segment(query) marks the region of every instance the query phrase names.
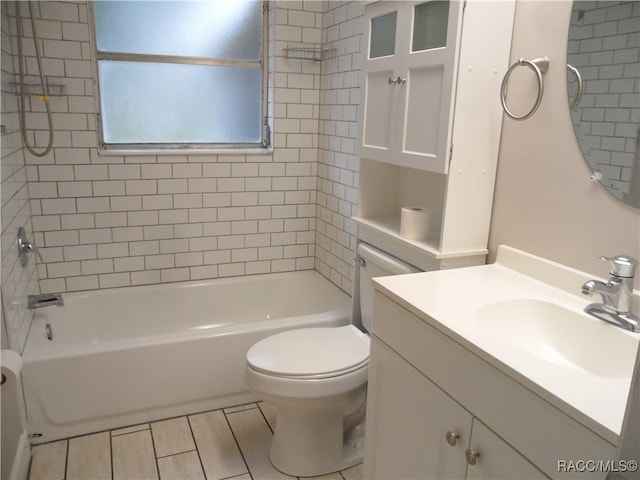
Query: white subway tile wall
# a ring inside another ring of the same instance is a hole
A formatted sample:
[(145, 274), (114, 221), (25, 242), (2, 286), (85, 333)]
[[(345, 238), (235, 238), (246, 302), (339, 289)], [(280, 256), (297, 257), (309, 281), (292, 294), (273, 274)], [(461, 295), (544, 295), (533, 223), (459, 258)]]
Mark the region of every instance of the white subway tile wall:
[(364, 52), (362, 2), (337, 2), (326, 2), (322, 43), (324, 47), (335, 51), (335, 55), (322, 63), (319, 135), (317, 213), (316, 269), (347, 292), (351, 292), (354, 278), (354, 256), (356, 237), (356, 227), (351, 217), (357, 214), (359, 158), (356, 151), (358, 132), (358, 112), (360, 101), (360, 70), (363, 64)]
[[(16, 237), (19, 227), (23, 227), (28, 232), (32, 232), (30, 204), (27, 184), (29, 173), (25, 164), (24, 151), (19, 126), (18, 96), (14, 94), (17, 80), (17, 60), (11, 50), (11, 37), (15, 35), (15, 2), (1, 2), (1, 92), (2, 102), (1, 167), (1, 217), (2, 221), (1, 246), (1, 282), (3, 314), (2, 348), (10, 348), (21, 353), (33, 314), (26, 306), (26, 298), (28, 293), (38, 293), (38, 288), (35, 259), (32, 254), (27, 269), (21, 266), (18, 259)], [(42, 186), (35, 186), (34, 190), (44, 197), (49, 188), (45, 182)]]
[[(65, 85), (64, 95), (51, 97), (55, 134), (54, 151), (42, 158), (25, 153), (26, 167), (17, 169), (22, 185), (19, 196), (24, 204), (20, 218), (28, 219), (31, 208), (34, 237), (46, 262), (38, 268), (42, 292), (62, 292), (315, 268), (348, 293), (352, 293), (355, 228), (349, 217), (355, 213), (357, 202), (358, 160), (356, 150), (362, 8), (358, 2), (318, 1), (270, 1), (269, 24), (269, 114), (273, 122), (273, 154), (167, 155), (101, 155), (97, 148), (93, 70), (89, 28), (89, 10), (85, 1), (33, 2), (46, 73), (51, 84)], [(32, 97), (26, 119), (37, 146), (46, 144), (46, 119), (41, 103)], [(284, 47), (318, 47), (321, 43), (336, 53), (323, 62), (285, 58)], [(24, 42), (29, 76), (37, 74), (32, 38)], [(5, 156), (13, 157), (3, 137), (3, 223), (5, 219)], [(3, 87), (3, 116), (17, 109)], [(15, 149), (21, 157), (19, 134), (11, 132)], [(3, 34), (7, 22), (3, 14)]]

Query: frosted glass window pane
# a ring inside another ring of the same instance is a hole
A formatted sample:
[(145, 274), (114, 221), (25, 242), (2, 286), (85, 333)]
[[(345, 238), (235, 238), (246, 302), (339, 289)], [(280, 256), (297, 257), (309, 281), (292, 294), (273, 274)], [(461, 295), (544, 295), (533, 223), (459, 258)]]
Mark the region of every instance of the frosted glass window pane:
[(449, 1), (438, 1), (424, 3), (416, 6), (414, 13), (414, 23), (412, 47), (413, 52), (443, 47), (446, 46), (446, 42), (449, 10)]
[(97, 46), (98, 51), (107, 52), (206, 57), (245, 60), (260, 60), (262, 56), (262, 2), (254, 0), (213, 0), (209, 1), (95, 1), (95, 10)]
[(397, 17), (397, 12), (391, 12), (391, 13), (371, 19), (371, 26), (370, 53), (370, 58), (376, 58), (395, 54), (396, 23)]
[(259, 143), (261, 139), (261, 94), (262, 72), (260, 68), (210, 66), (196, 65), (106, 61), (99, 61), (100, 89), (104, 142), (109, 143)]

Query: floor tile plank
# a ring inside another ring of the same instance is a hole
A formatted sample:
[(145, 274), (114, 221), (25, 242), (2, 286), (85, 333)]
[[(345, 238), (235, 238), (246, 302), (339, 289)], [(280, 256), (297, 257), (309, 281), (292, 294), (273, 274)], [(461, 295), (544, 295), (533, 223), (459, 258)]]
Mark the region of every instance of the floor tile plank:
[[(264, 402), (260, 402), (145, 424), (132, 426), (36, 446), (34, 448), (29, 480), (126, 479), (180, 480), (199, 479), (259, 480), (272, 479), (293, 479), (274, 468), (269, 461), (268, 452), (272, 438), (272, 429), (275, 425), (277, 409)], [(313, 480), (362, 480), (362, 463), (339, 473), (313, 477)]]
[(74, 438), (69, 440), (68, 453), (67, 480), (94, 480), (111, 479), (112, 475), (111, 468), (111, 458), (110, 435), (108, 431)]
[(215, 480), (240, 475), (248, 471), (225, 416), (223, 412), (219, 410), (201, 414), (189, 416), (189, 420), (201, 460), (208, 480)]
[(140, 431), (143, 430), (149, 430), (149, 424), (138, 424), (140, 425), (136, 425), (122, 428), (113, 430), (111, 430), (111, 435), (114, 436), (122, 435)]
[(151, 424), (152, 433), (155, 446), (156, 454), (158, 458), (194, 450), (196, 449), (188, 422), (186, 417), (181, 417), (152, 423)]
[(238, 412), (244, 410), (256, 408), (257, 404), (255, 403), (248, 403), (250, 404), (246, 404), (230, 407), (224, 408), (223, 410), (225, 414)]
[(158, 480), (158, 473), (151, 434), (149, 430), (143, 430), (137, 432), (116, 436), (112, 438), (113, 460), (113, 476), (114, 480), (129, 480), (133, 479), (142, 480)]
[(268, 454), (272, 436), (272, 434), (260, 410), (257, 408), (228, 414), (227, 417), (240, 447), (251, 474), (254, 480), (281, 479), (285, 479), (296, 478), (288, 476), (277, 470), (271, 465)]
[(343, 480), (343, 478), (340, 473), (341, 472), (336, 472), (332, 473), (318, 476), (308, 477), (304, 477), (305, 480)]
[(64, 480), (66, 467), (68, 440), (55, 442), (46, 444), (38, 445), (33, 448), (29, 479), (32, 480)]
[(363, 475), (362, 468), (363, 464), (361, 463), (348, 469), (342, 471), (341, 473), (345, 480), (363, 480)]
[(269, 425), (272, 431), (274, 431), (277, 417), (277, 412), (278, 412), (277, 408), (270, 404), (265, 402), (259, 402), (259, 406)]
[(160, 458), (158, 458), (158, 463), (161, 480), (204, 480), (205, 476), (203, 472), (197, 452), (192, 451)]

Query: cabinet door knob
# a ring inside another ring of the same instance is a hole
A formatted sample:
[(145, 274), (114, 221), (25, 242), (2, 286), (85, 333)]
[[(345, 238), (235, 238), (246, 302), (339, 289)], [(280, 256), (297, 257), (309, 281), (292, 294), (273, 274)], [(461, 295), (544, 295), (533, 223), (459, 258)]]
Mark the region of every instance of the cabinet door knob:
[(406, 78), (398, 76), (396, 80), (397, 84), (402, 85), (406, 83)]
[(465, 452), (465, 456), (468, 463), (468, 464), (473, 465), (477, 464), (476, 463), (476, 459), (480, 457), (480, 453), (475, 451), (471, 449), (467, 449)]
[[(389, 76), (388, 82), (391, 86), (392, 85), (396, 84), (398, 80), (394, 78), (390, 77)], [(398, 78), (400, 78), (399, 76)]]
[(446, 440), (449, 445), (454, 446), (456, 445), (457, 441), (460, 437), (459, 435), (451, 431), (447, 431), (446, 434)]

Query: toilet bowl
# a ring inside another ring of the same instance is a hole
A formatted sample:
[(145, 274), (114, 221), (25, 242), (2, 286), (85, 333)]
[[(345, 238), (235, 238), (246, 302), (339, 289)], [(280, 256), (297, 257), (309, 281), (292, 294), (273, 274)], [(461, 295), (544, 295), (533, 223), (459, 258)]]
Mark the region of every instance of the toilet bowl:
[[(271, 462), (279, 471), (294, 476), (316, 476), (339, 471), (360, 463), (363, 455), (364, 425), (369, 354), (369, 335), (352, 324), (340, 327), (296, 329), (280, 333), (261, 340), (248, 350), (245, 380), (250, 389), (262, 399), (276, 407), (278, 411), (274, 434), (269, 454)], [(354, 292), (354, 301), (360, 301), (363, 328), (370, 329), (373, 297), (371, 277), (417, 272), (416, 268), (365, 243), (359, 243), (358, 254), (360, 258), (359, 279), (360, 288)]]
[[(271, 463), (280, 471), (295, 476), (313, 476), (340, 470), (356, 464), (361, 460), (360, 444), (354, 441), (349, 445), (343, 445), (344, 420), (364, 410), (369, 352), (369, 337), (353, 326), (349, 325), (335, 328), (310, 328), (287, 331), (267, 338), (255, 344), (247, 353), (246, 382), (259, 397), (278, 408), (278, 414), (270, 454)], [(364, 420), (364, 414), (360, 419), (354, 418), (352, 423)]]

